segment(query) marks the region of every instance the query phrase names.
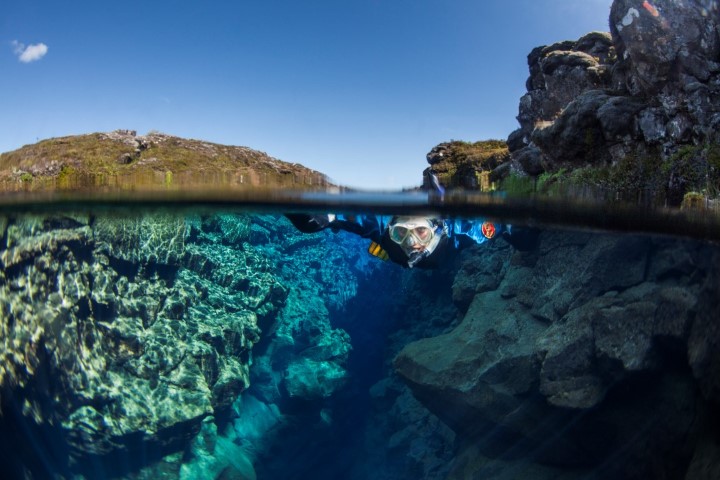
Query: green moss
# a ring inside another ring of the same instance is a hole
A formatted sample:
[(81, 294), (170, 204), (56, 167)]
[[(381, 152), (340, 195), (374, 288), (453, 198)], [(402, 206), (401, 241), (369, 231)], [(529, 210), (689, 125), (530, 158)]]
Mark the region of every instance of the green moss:
[[(36, 144), (23, 147), (15, 151), (3, 154), (0, 158), (0, 171), (14, 167), (24, 170), (30, 170), (37, 168), (43, 170), (46, 165), (59, 164), (65, 165), (56, 176), (56, 180), (68, 181), (73, 176), (97, 172), (113, 171), (117, 169), (116, 159), (123, 153), (133, 152), (132, 148), (122, 143), (105, 140), (98, 134), (67, 137), (44, 140)], [(73, 170), (65, 170), (66, 167)]]
[(609, 190), (626, 193), (661, 190), (666, 182), (666, 177), (662, 172), (660, 158), (652, 154), (648, 153), (639, 155), (629, 155), (613, 165), (589, 166), (574, 169), (566, 175), (560, 175), (562, 181), (572, 188)]
[(611, 180), (610, 179), (611, 175), (609, 167), (584, 167), (573, 170), (569, 175), (569, 183), (582, 187), (599, 188), (609, 188)]
[[(587, 195), (597, 198), (614, 198), (619, 194), (624, 198), (633, 198), (654, 196), (663, 190), (666, 180), (659, 170), (660, 158), (649, 154), (639, 155), (630, 155), (613, 165), (587, 166), (570, 170), (563, 168), (555, 171), (545, 172), (534, 178), (533, 192), (538, 195), (552, 197), (562, 196)], [(522, 195), (529, 190), (529, 180), (510, 176), (503, 183), (501, 187), (509, 192), (519, 191)]]
[[(598, 198), (623, 198), (635, 201), (639, 199), (662, 202), (678, 206), (695, 200), (697, 194), (704, 198), (717, 198), (720, 194), (720, 144), (706, 144), (704, 145), (687, 145), (679, 148), (675, 154), (663, 161), (659, 151), (646, 150), (629, 155), (612, 165), (586, 166), (569, 171), (562, 169), (541, 174), (536, 179), (532, 191), (536, 194), (545, 196), (572, 195), (579, 193), (591, 195)], [(518, 192), (525, 195), (530, 189), (526, 178), (509, 177), (501, 187), (509, 192)]]
[(71, 188), (76, 182), (76, 169), (68, 165), (63, 165), (57, 177), (57, 186), (60, 188)]
[(716, 144), (711, 144), (707, 146), (707, 159), (709, 167), (716, 172), (720, 172), (720, 145)]
[(562, 193), (563, 189), (563, 184), (567, 183), (568, 179), (568, 174), (566, 169), (562, 168), (555, 172), (545, 172), (537, 177), (536, 187), (536, 191), (545, 194), (552, 195)]
[(686, 192), (698, 191), (709, 197), (717, 198), (720, 193), (720, 146), (715, 143), (683, 146), (663, 164), (662, 170), (669, 179), (675, 195), (682, 195)]
[(500, 189), (509, 195), (515, 197), (522, 197), (531, 195), (535, 193), (535, 178), (530, 176), (522, 176), (514, 174), (511, 174), (501, 181)]
[(703, 194), (699, 192), (692, 191), (686, 193), (683, 197), (681, 205), (681, 209), (689, 209), (700, 210), (705, 208), (706, 202), (707, 197)]
[(716, 198), (720, 197), (720, 145), (714, 143), (707, 145), (705, 151), (706, 159), (708, 167), (707, 178), (705, 189), (705, 193), (712, 198)]

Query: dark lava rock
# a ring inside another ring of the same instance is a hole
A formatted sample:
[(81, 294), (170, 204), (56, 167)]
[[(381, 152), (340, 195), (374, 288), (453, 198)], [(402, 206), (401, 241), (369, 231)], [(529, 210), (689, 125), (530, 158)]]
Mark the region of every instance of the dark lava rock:
[(472, 278), (493, 264), (492, 256), (474, 258), (477, 265), (460, 269), (455, 284), (481, 284), (459, 326), (445, 334), (410, 343), (397, 356), (393, 365), (417, 398), (454, 431), (460, 444), (475, 445), (478, 462), (474, 474), (494, 463), (488, 459), (512, 454), (511, 458), (558, 467), (570, 478), (589, 468), (602, 478), (681, 478), (694, 455), (700, 463), (702, 431), (713, 417), (709, 413), (717, 400), (717, 371), (710, 318), (717, 319), (718, 275), (707, 275), (717, 260), (709, 246), (637, 237), (617, 237), (567, 232), (542, 234), (532, 260), (517, 252), (495, 286)]
[(522, 130), (528, 136), (539, 123), (554, 120), (567, 104), (585, 91), (594, 90), (608, 85), (607, 75), (598, 73), (614, 62), (614, 52), (609, 34), (594, 32), (575, 42), (563, 42), (553, 45), (534, 49), (528, 56), (528, 64), (530, 71), (530, 77), (527, 82), (528, 93), (521, 99), (518, 119)]
[(629, 0), (615, 0), (611, 8), (610, 25), (619, 60), (619, 69), (623, 74), (628, 91), (634, 95), (654, 95), (670, 84), (686, 81), (683, 77), (690, 76), (705, 83), (720, 70), (717, 62), (720, 46), (717, 29), (720, 18), (716, 3), (699, 0), (691, 0), (684, 2), (675, 2), (671, 0), (657, 0), (648, 8)]
[(614, 167), (617, 175), (606, 181), (620, 189), (626, 188), (628, 171), (636, 172), (631, 188), (651, 189), (665, 195), (670, 203), (678, 205), (687, 191), (703, 189), (720, 182), (715, 152), (710, 146), (717, 142), (720, 122), (720, 14), (716, 3), (699, 0), (680, 2), (669, 0), (640, 3), (627, 0), (615, 0), (610, 13), (610, 34), (594, 32), (574, 42), (564, 42), (534, 49), (528, 57), (530, 76), (527, 82), (527, 93), (521, 98), (518, 118), (520, 130), (512, 133), (508, 140), (514, 166), (518, 171), (535, 176), (545, 172), (591, 167)]

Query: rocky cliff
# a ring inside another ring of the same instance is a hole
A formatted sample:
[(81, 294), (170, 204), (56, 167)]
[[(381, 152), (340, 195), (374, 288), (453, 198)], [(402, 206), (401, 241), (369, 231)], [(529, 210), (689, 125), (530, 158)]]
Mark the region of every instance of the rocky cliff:
[[(511, 174), (535, 177), (545, 174), (581, 187), (596, 187), (628, 194), (633, 199), (640, 192), (666, 199), (672, 204), (679, 204), (686, 192), (697, 191), (715, 197), (720, 189), (720, 42), (720, 10), (716, 2), (704, 0), (640, 2), (631, 0), (616, 0), (612, 6), (609, 21), (610, 33), (592, 32), (575, 41), (564, 41), (534, 49), (528, 56), (529, 76), (526, 83), (527, 92), (520, 100), (518, 119), (520, 128), (507, 137), (512, 169), (504, 166), (494, 171), (494, 177), (501, 178)], [(434, 149), (428, 156), (429, 164), (436, 157)]]
[(534, 175), (544, 172), (586, 170), (585, 181), (626, 190), (648, 189), (663, 192), (670, 202), (677, 204), (688, 190), (696, 190), (714, 194), (720, 184), (718, 123), (720, 119), (720, 14), (716, 2), (697, 0), (678, 2), (667, 0), (640, 3), (628, 0), (616, 0), (612, 6), (609, 22), (611, 34), (592, 33), (575, 42), (567, 42), (537, 49), (528, 57), (531, 75), (527, 82), (528, 92), (522, 99), (518, 119), (522, 127), (508, 139), (514, 163), (524, 172)]

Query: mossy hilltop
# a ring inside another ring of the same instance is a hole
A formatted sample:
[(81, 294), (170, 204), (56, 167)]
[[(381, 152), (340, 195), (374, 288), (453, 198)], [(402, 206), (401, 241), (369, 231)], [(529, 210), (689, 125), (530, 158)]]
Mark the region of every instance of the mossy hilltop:
[(118, 130), (110, 133), (96, 133), (47, 139), (0, 155), (0, 189), (5, 191), (89, 188), (149, 188), (221, 186), (225, 187), (260, 186), (306, 189), (329, 185), (325, 175), (297, 164), (287, 163), (246, 147), (221, 145), (197, 140), (186, 139), (161, 133), (150, 133), (141, 137), (131, 130)]

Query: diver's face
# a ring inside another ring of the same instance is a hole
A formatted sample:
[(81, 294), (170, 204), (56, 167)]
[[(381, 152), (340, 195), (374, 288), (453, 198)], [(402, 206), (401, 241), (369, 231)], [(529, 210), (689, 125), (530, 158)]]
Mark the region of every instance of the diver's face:
[(432, 223), (427, 218), (417, 217), (408, 217), (399, 219), (389, 227), (390, 231), (390, 238), (396, 243), (400, 245), (406, 254), (421, 252), (427, 249), (434, 236), (434, 231)]

